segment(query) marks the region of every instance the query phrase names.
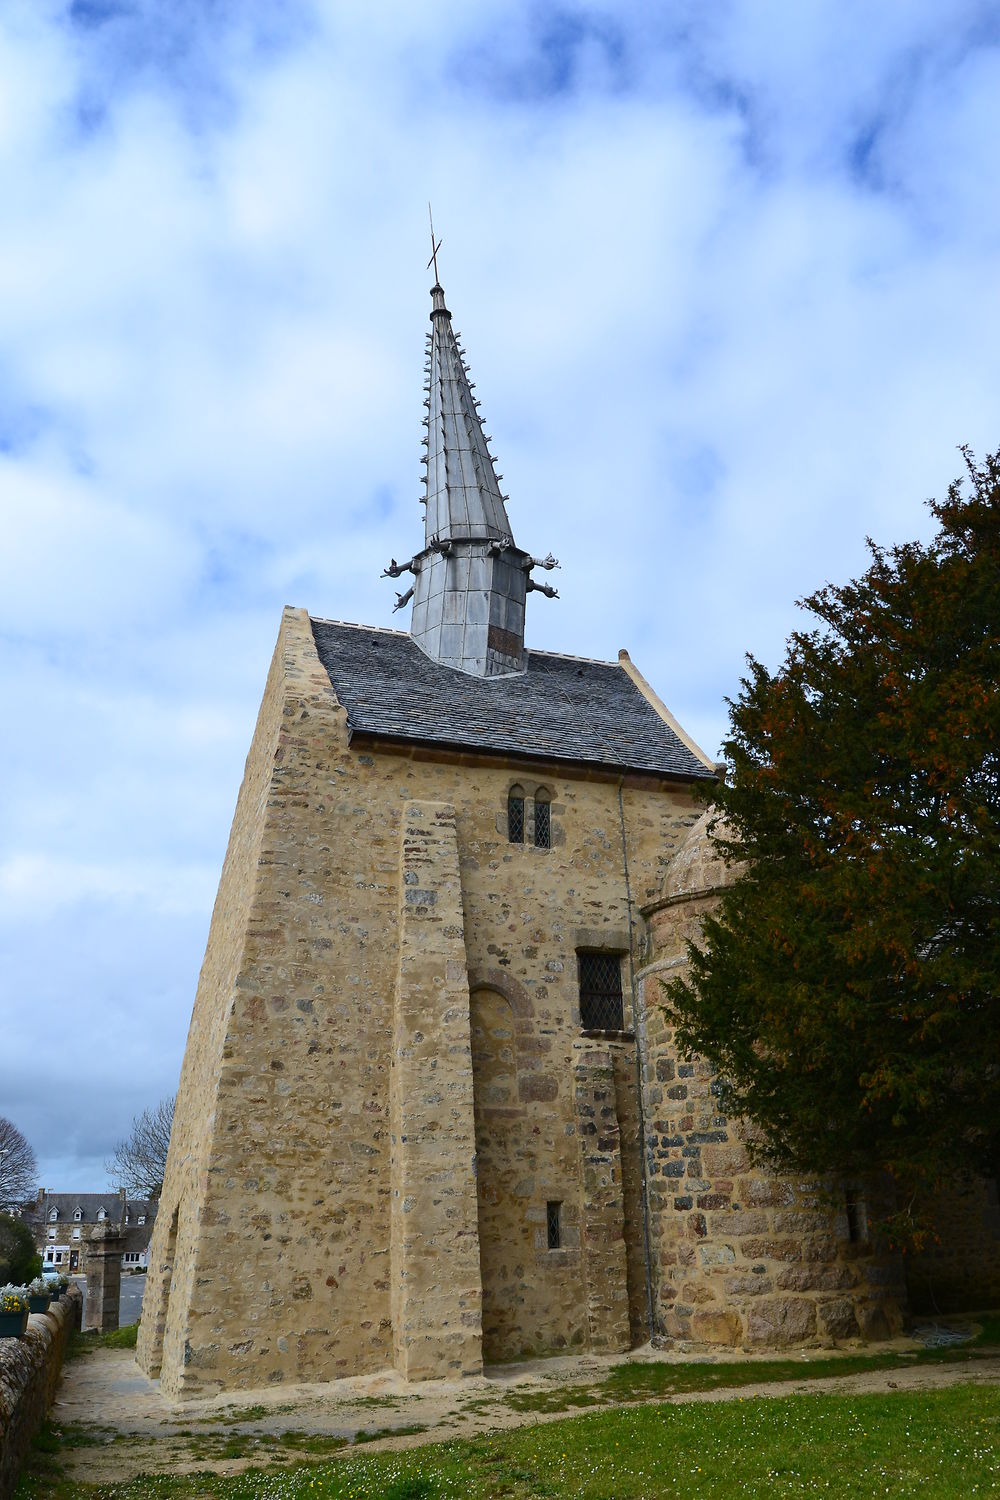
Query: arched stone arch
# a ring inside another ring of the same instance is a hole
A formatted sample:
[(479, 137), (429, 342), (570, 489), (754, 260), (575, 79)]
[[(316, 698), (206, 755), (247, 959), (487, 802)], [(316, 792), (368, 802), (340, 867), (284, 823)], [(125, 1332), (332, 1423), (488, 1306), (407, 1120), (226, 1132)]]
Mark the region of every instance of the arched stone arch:
[(517, 1064), (514, 1014), (509, 1000), (497, 988), (480, 985), (471, 991), (471, 1040), (476, 1114), (498, 1108), (509, 1108), (517, 1104)]
[(469, 987), (471, 993), (483, 988), (495, 990), (510, 1003), (516, 1022), (529, 1021), (534, 1015), (534, 1006), (528, 990), (513, 976), (498, 968), (474, 968), (469, 970)]

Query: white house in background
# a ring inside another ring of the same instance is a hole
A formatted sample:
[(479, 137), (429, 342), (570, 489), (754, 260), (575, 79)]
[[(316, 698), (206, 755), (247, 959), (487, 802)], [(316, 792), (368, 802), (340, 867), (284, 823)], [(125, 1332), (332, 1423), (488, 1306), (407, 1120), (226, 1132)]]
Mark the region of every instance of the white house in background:
[(31, 1228), (36, 1248), (42, 1255), (44, 1269), (73, 1273), (81, 1268), (81, 1248), (96, 1224), (110, 1223), (121, 1228), (126, 1242), (122, 1257), (122, 1270), (144, 1270), (148, 1266), (151, 1232), (157, 1209), (157, 1200), (129, 1199), (123, 1190), (100, 1193), (54, 1193), (39, 1188), (35, 1203), (22, 1211), (22, 1216)]

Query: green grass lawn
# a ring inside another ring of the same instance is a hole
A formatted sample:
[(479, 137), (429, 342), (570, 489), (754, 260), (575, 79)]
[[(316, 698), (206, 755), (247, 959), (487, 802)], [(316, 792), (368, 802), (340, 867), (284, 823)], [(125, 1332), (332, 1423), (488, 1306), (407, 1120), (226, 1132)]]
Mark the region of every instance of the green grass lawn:
[(995, 1387), (961, 1385), (921, 1395), (902, 1392), (860, 1396), (819, 1394), (605, 1410), (485, 1436), (389, 1453), (358, 1453), (289, 1471), (259, 1470), (232, 1477), (198, 1476), (144, 1477), (129, 1484), (87, 1489), (69, 1485), (55, 1471), (59, 1455), (45, 1456), (49, 1474), (25, 1475), (17, 1492), (18, 1500), (61, 1500), (88, 1495), (97, 1500), (143, 1500), (147, 1497), (220, 1497), (224, 1500), (367, 1500), (522, 1500), (522, 1496), (581, 1497), (585, 1500), (650, 1500), (654, 1497), (766, 1497), (799, 1495), (961, 1497), (1000, 1494), (1000, 1393)]

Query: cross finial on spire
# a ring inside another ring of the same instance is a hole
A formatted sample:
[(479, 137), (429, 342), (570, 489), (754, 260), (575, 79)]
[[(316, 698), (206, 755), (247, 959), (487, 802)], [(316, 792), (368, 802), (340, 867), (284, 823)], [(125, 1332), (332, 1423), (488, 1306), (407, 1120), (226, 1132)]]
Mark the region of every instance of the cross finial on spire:
[(431, 205), (429, 201), (428, 206), (432, 252), (431, 257), (427, 264), (428, 269), (433, 266), (435, 279), (435, 283), (439, 285), (439, 277), (437, 263), (437, 254), (441, 247), (442, 242), (440, 239), (435, 242), (435, 238)]

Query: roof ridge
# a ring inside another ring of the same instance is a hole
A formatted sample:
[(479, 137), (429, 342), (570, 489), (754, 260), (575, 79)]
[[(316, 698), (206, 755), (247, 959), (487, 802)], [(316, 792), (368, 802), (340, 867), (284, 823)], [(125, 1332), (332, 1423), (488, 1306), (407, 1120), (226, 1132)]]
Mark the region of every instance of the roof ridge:
[[(317, 624), (327, 624), (369, 632), (373, 632), (412, 639), (410, 632), (382, 625), (367, 624), (309, 614), (309, 618)], [(589, 664), (620, 668), (620, 661), (552, 650), (547, 648), (533, 647), (526, 647), (528, 655), (555, 657), (561, 660), (585, 662)], [(514, 673), (505, 675), (522, 675)]]
[(544, 655), (563, 660), (585, 662), (589, 664), (616, 667), (620, 666), (620, 662), (569, 653), (531, 647), (527, 648), (529, 655)]
[(410, 638), (410, 631), (401, 630), (386, 626), (365, 624), (361, 622), (354, 622), (313, 615), (309, 612), (309, 618), (316, 623), (335, 625), (369, 632), (373, 631), (394, 636)]

